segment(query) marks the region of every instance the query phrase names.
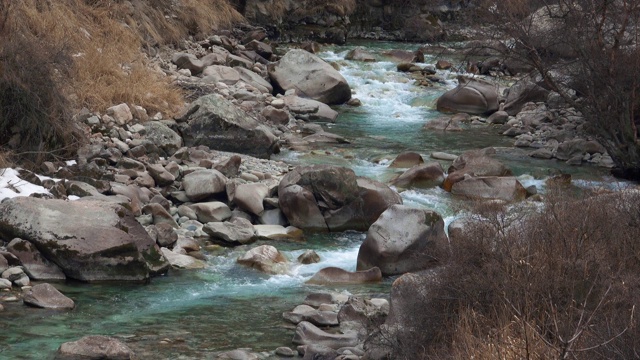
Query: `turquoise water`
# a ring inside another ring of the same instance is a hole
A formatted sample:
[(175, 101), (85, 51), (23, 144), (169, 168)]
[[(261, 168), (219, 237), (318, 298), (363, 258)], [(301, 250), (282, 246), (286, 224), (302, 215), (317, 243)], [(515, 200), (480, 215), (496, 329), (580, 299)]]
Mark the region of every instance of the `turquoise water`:
[[(248, 346), (257, 351), (270, 351), (280, 346), (291, 346), (292, 327), (281, 319), (281, 313), (289, 310), (302, 301), (308, 292), (330, 290), (358, 294), (386, 295), (393, 278), (374, 286), (351, 286), (328, 289), (304, 284), (317, 270), (327, 266), (336, 266), (355, 271), (358, 248), (365, 236), (360, 233), (338, 234), (309, 236), (305, 242), (291, 243), (271, 242), (293, 260), (306, 249), (315, 249), (322, 258), (321, 264), (293, 266), (290, 275), (266, 276), (236, 265), (234, 260), (248, 248), (240, 248), (209, 256), (206, 270), (173, 271), (144, 285), (108, 284), (89, 285), (77, 283), (57, 284), (60, 290), (76, 301), (77, 308), (66, 313), (27, 308), (20, 303), (5, 303), (6, 310), (0, 314), (0, 359), (51, 359), (60, 344), (89, 334), (118, 335), (143, 359), (212, 359), (216, 352)], [(512, 140), (499, 135), (497, 128), (482, 126), (468, 126), (461, 132), (448, 133), (423, 129), (424, 123), (440, 115), (432, 109), (434, 102), (441, 93), (454, 86), (455, 73), (441, 72), (440, 76), (449, 80), (446, 85), (430, 88), (417, 87), (406, 75), (395, 71), (396, 65), (380, 55), (377, 63), (359, 63), (342, 60), (350, 47), (334, 47), (321, 54), (325, 59), (338, 62), (363, 106), (358, 108), (342, 106), (336, 108), (342, 113), (335, 124), (325, 124), (330, 131), (347, 137), (353, 143), (339, 146), (320, 145), (315, 151), (301, 152), (284, 151), (278, 158), (296, 164), (326, 163), (352, 167), (358, 174), (386, 182), (399, 174), (399, 170), (387, 168), (387, 164), (400, 152), (409, 150), (419, 152), (427, 159), (432, 151), (441, 151), (457, 154), (469, 149), (497, 146), (499, 157), (508, 164), (526, 185), (535, 185), (542, 188), (545, 177), (560, 172), (570, 172), (583, 186), (598, 186), (612, 183), (605, 170), (592, 167), (568, 167), (559, 162), (531, 159), (523, 150), (511, 150)], [(437, 189), (411, 190), (402, 193), (405, 204), (434, 209), (450, 220), (454, 217), (455, 200), (442, 190)], [(366, 43), (367, 47), (377, 54), (386, 49), (397, 48), (416, 49), (416, 44)]]

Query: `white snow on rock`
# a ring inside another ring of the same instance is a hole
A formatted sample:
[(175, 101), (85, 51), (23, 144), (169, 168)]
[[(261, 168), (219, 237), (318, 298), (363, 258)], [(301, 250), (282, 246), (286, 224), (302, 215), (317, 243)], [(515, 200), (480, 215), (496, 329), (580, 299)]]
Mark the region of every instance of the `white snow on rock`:
[(41, 186), (35, 185), (19, 178), (17, 170), (9, 168), (4, 169), (0, 169), (0, 202), (6, 198), (12, 198), (20, 196), (29, 196), (34, 193), (49, 194), (48, 190)]

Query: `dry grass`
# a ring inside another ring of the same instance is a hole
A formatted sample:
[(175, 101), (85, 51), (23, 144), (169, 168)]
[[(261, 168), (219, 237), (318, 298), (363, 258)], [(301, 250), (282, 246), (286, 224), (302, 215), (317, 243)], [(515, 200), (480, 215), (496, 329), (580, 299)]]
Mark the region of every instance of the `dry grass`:
[(0, 148), (13, 148), (18, 158), (26, 158), (36, 165), (44, 159), (73, 156), (83, 136), (71, 121), (72, 114), (83, 107), (102, 112), (109, 106), (123, 102), (142, 106), (151, 112), (160, 111), (169, 115), (178, 110), (184, 101), (181, 91), (170, 84), (166, 77), (150, 69), (144, 48), (176, 42), (189, 36), (199, 38), (210, 34), (212, 30), (229, 26), (242, 18), (226, 0), (140, 0), (131, 2), (95, 0), (26, 0), (18, 1), (0, 0), (0, 104), (2, 108), (0, 115)]
[(393, 359), (636, 359), (640, 354), (640, 330), (636, 309), (640, 304), (640, 280), (637, 275), (640, 271), (640, 191), (613, 194), (599, 194), (586, 198), (575, 198), (554, 193), (548, 195), (542, 208), (508, 209), (498, 204), (482, 205), (475, 209), (477, 215), (465, 227), (464, 234), (452, 239), (452, 262), (439, 270), (438, 282), (424, 278), (425, 291), (418, 292), (409, 307), (429, 314), (414, 317), (418, 323), (410, 323), (411, 332), (404, 335), (403, 348), (393, 349)]

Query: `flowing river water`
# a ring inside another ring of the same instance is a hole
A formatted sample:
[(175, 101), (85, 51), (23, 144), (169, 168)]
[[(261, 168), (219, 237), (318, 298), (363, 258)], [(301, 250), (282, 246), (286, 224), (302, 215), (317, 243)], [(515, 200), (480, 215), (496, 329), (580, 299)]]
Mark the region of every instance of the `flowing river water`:
[[(244, 247), (208, 254), (207, 268), (194, 271), (172, 271), (146, 285), (65, 283), (55, 285), (65, 294), (75, 300), (77, 306), (73, 311), (61, 312), (27, 308), (19, 304), (7, 304), (0, 316), (0, 359), (52, 359), (60, 344), (92, 333), (122, 337), (141, 359), (210, 359), (216, 351), (246, 347), (259, 351), (270, 351), (280, 346), (292, 346), (293, 327), (283, 322), (281, 314), (302, 302), (307, 293), (326, 290), (387, 297), (393, 278), (376, 285), (329, 288), (305, 285), (305, 281), (322, 267), (335, 266), (354, 272), (359, 245), (365, 237), (364, 233), (347, 232), (338, 234), (320, 234), (307, 236), (306, 242), (273, 244), (293, 260), (306, 249), (315, 249), (323, 260), (319, 264), (294, 266), (290, 275), (266, 276), (236, 265), (234, 260), (248, 248)], [(402, 151), (416, 151), (428, 159), (430, 152), (441, 151), (458, 154), (466, 150), (493, 146), (498, 149), (498, 158), (507, 163), (526, 186), (535, 185), (543, 192), (544, 178), (562, 171), (572, 173), (577, 184), (584, 186), (608, 185), (611, 181), (605, 170), (592, 167), (568, 167), (559, 162), (533, 159), (512, 148), (512, 140), (499, 135), (497, 129), (486, 126), (472, 126), (461, 132), (448, 133), (423, 129), (424, 124), (439, 115), (432, 107), (438, 96), (455, 85), (454, 74), (440, 72), (440, 76), (449, 79), (446, 85), (431, 88), (419, 87), (407, 75), (396, 71), (396, 64), (379, 55), (384, 49), (416, 49), (418, 45), (391, 43), (366, 43), (367, 50), (377, 54), (380, 61), (371, 63), (345, 61), (344, 56), (353, 46), (327, 48), (321, 57), (340, 64), (342, 72), (364, 105), (356, 108), (347, 106), (336, 107), (341, 114), (335, 124), (324, 124), (329, 131), (346, 137), (352, 143), (340, 145), (323, 145), (314, 150), (303, 152), (283, 151), (277, 158), (292, 164), (333, 164), (351, 167), (357, 174), (386, 182), (398, 174), (398, 170), (387, 168), (389, 161)], [(427, 190), (411, 190), (401, 193), (406, 205), (435, 209), (448, 219), (453, 218), (456, 200), (439, 188)], [(432, 64), (436, 59), (427, 57)]]

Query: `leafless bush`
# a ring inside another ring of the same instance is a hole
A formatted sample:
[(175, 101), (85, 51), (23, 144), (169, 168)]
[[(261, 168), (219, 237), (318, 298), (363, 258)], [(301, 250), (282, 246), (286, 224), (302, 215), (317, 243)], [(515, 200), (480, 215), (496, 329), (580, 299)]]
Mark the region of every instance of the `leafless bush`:
[(475, 210), (480, 214), (467, 222), (463, 234), (452, 243), (453, 255), (449, 264), (438, 270), (437, 280), (423, 278), (415, 283), (425, 285), (400, 288), (410, 292), (400, 297), (404, 302), (401, 307), (415, 310), (416, 318), (405, 317), (398, 323), (413, 331), (399, 335), (390, 358), (511, 359), (633, 359), (640, 355), (640, 340), (636, 308), (640, 303), (640, 279), (636, 276), (640, 270), (640, 209), (640, 193), (636, 191), (596, 195), (588, 198), (574, 198), (553, 193), (548, 195), (541, 208), (532, 207), (523, 215), (508, 216), (509, 212), (495, 204)]

